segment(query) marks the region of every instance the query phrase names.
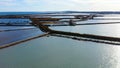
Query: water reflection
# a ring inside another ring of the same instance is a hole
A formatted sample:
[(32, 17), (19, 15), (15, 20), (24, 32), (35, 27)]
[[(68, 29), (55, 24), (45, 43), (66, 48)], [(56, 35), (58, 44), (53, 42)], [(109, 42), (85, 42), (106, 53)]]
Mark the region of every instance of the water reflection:
[[(120, 47), (118, 46), (108, 46), (108, 44), (101, 44), (89, 42), (79, 41), (81, 42), (74, 40), (58, 37), (50, 36), (51, 37), (46, 37), (35, 39), (31, 41), (26, 42), (18, 45), (18, 46), (13, 47), (1, 50), (0, 51), (0, 56), (1, 60), (0, 62), (0, 66), (4, 68), (15, 68), (13, 67), (22, 68), (20, 67), (27, 68), (34, 68), (32, 67), (41, 68), (115, 68), (120, 67), (120, 59), (119, 61), (120, 55)], [(60, 46), (59, 44), (60, 42)]]
[(17, 41), (24, 40), (27, 38), (33, 37), (36, 36), (43, 34), (43, 32), (38, 29), (34, 27), (19, 27), (15, 26), (17, 27), (13, 26), (15, 27), (9, 26), (5, 26), (7, 27), (0, 27), (0, 46), (12, 43)]
[(87, 41), (99, 43), (109, 44), (114, 45), (120, 45), (120, 42), (110, 41), (102, 40), (89, 38), (85, 38), (72, 36), (68, 36), (56, 34), (51, 34), (51, 36), (61, 37), (71, 39), (81, 41)]
[(105, 36), (119, 37), (120, 37), (120, 29), (119, 31), (120, 26), (119, 28), (120, 24), (110, 24), (112, 25), (108, 24), (110, 25), (93, 25), (89, 26), (91, 25), (81, 26), (66, 26), (52, 27), (49, 28), (57, 30), (61, 31), (59, 30), (70, 32), (80, 33), (87, 34), (93, 34)]
[(105, 62), (101, 63), (100, 68), (119, 68), (120, 66), (120, 48), (118, 47), (113, 47), (109, 48), (105, 48), (103, 49), (104, 53), (102, 56), (103, 56), (102, 58), (102, 62), (103, 61)]
[[(39, 38), (29, 41), (19, 44), (16, 46), (0, 50), (0, 67), (3, 68), (120, 68), (120, 47), (118, 46), (109, 46), (109, 44), (93, 43), (94, 42), (79, 41), (66, 38), (53, 36), (48, 36), (50, 37), (45, 37)], [(108, 25), (100, 26), (102, 25), (88, 26), (77, 26), (71, 27), (73, 26), (61, 27), (50, 27), (53, 29), (65, 31), (75, 32), (80, 33), (97, 34), (97, 35), (110, 36), (120, 37), (120, 32), (119, 27), (120, 25), (116, 24), (114, 25)], [(30, 33), (35, 31), (29, 31)], [(39, 31), (38, 29), (37, 31)], [(19, 32), (18, 34), (20, 34)]]

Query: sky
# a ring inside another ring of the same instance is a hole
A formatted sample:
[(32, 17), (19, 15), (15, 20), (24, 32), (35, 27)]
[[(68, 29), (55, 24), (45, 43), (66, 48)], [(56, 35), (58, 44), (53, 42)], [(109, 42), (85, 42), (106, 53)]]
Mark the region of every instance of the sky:
[(120, 0), (0, 0), (0, 12), (7, 12), (12, 11), (10, 12), (15, 11), (24, 11), (22, 12), (29, 11), (33, 11), (37, 12), (42, 11), (120, 11)]

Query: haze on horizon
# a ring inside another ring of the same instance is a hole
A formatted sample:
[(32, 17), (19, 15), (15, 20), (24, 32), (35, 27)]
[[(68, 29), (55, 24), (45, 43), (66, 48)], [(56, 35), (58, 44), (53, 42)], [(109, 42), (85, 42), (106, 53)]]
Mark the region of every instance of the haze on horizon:
[(120, 11), (120, 1), (116, 0), (0, 0), (0, 12), (16, 11)]

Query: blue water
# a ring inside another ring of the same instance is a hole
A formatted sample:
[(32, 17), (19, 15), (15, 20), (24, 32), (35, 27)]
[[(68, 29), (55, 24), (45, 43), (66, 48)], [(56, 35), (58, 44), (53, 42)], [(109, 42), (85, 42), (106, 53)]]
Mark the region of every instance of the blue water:
[(46, 12), (0, 12), (0, 15), (23, 15), (26, 14), (24, 15), (31, 14), (42, 14)]
[(51, 14), (58, 13), (60, 12), (52, 11), (45, 11), (43, 12), (0, 12), (0, 15), (23, 15), (36, 14)]
[[(108, 44), (98, 43), (87, 41), (83, 41), (65, 38), (61, 37), (51, 36), (48, 36), (44, 37), (36, 39), (19, 44), (15, 46), (0, 50), (0, 67), (3, 68), (120, 68), (120, 46), (112, 45)], [(107, 25), (93, 25), (75, 26), (71, 26), (49, 27), (56, 30), (80, 33), (93, 34), (106, 36), (119, 37), (120, 39), (120, 24), (111, 24)], [(18, 36), (22, 38), (26, 38), (21, 36), (26, 36), (32, 33), (34, 34), (30, 36), (36, 35), (39, 34), (43, 33), (38, 29), (35, 30), (21, 31), (4, 33), (0, 34), (1, 36), (5, 37), (10, 37), (9, 41), (11, 38), (12, 37), (16, 38)], [(113, 21), (114, 22), (119, 22), (120, 20), (89, 20), (87, 21), (76, 22), (78, 23), (82, 23), (105, 22)], [(2, 29), (28, 28), (26, 27), (3, 27), (0, 29), (4, 30)], [(6, 33), (6, 36), (5, 35)]]
[(6, 23), (19, 24), (27, 24), (31, 22), (29, 19), (0, 19), (0, 23)]
[[(23, 26), (25, 27), (16, 26), (12, 27), (14, 26), (4, 26), (2, 27), (1, 25), (0, 30), (1, 31), (2, 31), (4, 32), (0, 32), (0, 46), (3, 46), (10, 43), (22, 40), (33, 37), (43, 34), (45, 34), (37, 28), (32, 26), (27, 27)], [(14, 30), (12, 31), (4, 31), (5, 30)], [(25, 30), (18, 30), (20, 29), (27, 29)], [(14, 32), (15, 29), (19, 29), (15, 31)], [(32, 29), (29, 29), (30, 28)]]

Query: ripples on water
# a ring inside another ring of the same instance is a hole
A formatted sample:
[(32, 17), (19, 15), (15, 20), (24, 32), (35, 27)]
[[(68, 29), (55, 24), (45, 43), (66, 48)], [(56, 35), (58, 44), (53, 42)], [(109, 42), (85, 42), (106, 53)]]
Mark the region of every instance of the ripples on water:
[[(3, 68), (120, 68), (120, 46), (114, 46), (107, 44), (96, 43), (83, 41), (78, 41), (70, 39), (58, 37), (50, 36), (48, 37), (44, 37), (33, 40), (23, 43), (19, 44), (16, 46), (1, 50), (0, 51), (0, 66)], [(116, 37), (120, 37), (120, 32), (119, 27), (120, 29), (120, 24), (110, 24), (108, 25), (96, 25), (88, 26), (90, 25), (82, 26), (73, 26), (61, 27), (63, 26), (57, 27), (50, 27), (53, 29), (65, 31), (75, 32), (79, 33), (83, 33), (94, 34), (99, 35)], [(103, 22), (108, 20), (89, 20), (84, 22), (91, 22), (89, 23), (96, 22)], [(113, 21), (117, 21), (118, 23), (118, 20), (110, 20)], [(84, 23), (82, 22), (77, 22), (80, 23)], [(31, 33), (35, 30), (29, 32), (31, 32)], [(110, 21), (109, 19), (108, 21)]]

